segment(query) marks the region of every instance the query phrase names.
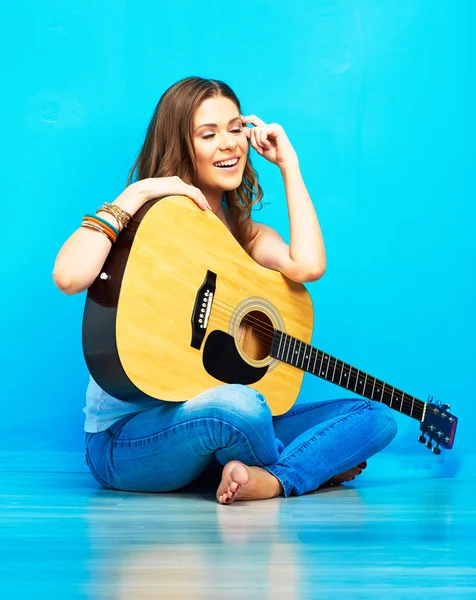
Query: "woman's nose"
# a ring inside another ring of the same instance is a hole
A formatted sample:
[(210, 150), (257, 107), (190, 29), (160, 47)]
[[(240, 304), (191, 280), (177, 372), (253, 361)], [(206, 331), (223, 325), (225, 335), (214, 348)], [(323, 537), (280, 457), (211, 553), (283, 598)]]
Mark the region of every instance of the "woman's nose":
[(221, 135), (220, 142), (220, 147), (223, 148), (235, 148), (237, 144), (236, 136), (235, 138), (232, 134), (228, 133)]

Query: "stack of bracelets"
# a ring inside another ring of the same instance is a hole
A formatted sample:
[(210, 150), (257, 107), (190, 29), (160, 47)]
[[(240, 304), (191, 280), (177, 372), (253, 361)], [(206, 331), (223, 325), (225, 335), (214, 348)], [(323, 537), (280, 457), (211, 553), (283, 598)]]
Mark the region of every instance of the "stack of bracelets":
[(123, 209), (116, 205), (106, 202), (97, 210), (95, 215), (87, 214), (84, 216), (81, 227), (86, 227), (100, 232), (104, 235), (114, 244), (119, 234), (119, 230), (110, 223), (96, 215), (101, 211), (111, 214), (116, 220), (119, 226), (126, 227), (129, 221), (133, 218), (132, 215)]

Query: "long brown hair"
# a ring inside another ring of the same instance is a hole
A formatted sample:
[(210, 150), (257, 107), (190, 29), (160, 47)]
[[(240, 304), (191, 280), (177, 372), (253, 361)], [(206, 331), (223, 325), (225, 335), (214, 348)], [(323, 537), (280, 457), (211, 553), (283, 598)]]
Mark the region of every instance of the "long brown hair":
[[(130, 172), (127, 185), (133, 182), (135, 171), (137, 180), (152, 177), (164, 177), (179, 176), (185, 183), (196, 185), (196, 166), (193, 145), (193, 118), (195, 111), (205, 99), (216, 97), (225, 97), (233, 101), (242, 115), (239, 99), (231, 88), (225, 83), (219, 80), (205, 79), (197, 77), (188, 77), (177, 82), (167, 89), (158, 102), (139, 155)], [(235, 237), (247, 252), (253, 237), (251, 209), (255, 204), (260, 203), (263, 196), (262, 189), (258, 182), (258, 176), (252, 165), (248, 154), (241, 184), (236, 190), (226, 191), (226, 201)]]

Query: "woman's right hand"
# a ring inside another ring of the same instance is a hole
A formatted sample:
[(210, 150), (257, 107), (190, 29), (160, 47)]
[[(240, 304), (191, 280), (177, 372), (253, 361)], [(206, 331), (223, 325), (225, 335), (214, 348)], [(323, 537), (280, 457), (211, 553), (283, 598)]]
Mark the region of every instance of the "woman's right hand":
[(132, 186), (137, 186), (144, 203), (149, 200), (172, 195), (183, 195), (192, 199), (202, 210), (211, 209), (211, 208), (206, 198), (199, 188), (193, 186), (186, 183), (178, 176), (170, 177), (157, 177), (148, 178), (135, 182)]

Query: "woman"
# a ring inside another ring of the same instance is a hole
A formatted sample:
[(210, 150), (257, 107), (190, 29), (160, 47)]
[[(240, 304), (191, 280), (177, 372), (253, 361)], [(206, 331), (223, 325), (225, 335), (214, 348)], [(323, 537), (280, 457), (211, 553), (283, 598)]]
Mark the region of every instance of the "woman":
[[(228, 504), (236, 500), (259, 499), (304, 494), (326, 483), (339, 483), (351, 480), (365, 468), (367, 459), (387, 445), (396, 434), (396, 426), (390, 410), (384, 405), (362, 399), (348, 399), (299, 404), (284, 415), (273, 417), (263, 397), (249, 386), (223, 385), (209, 390), (187, 402), (175, 403), (147, 400), (135, 403), (122, 401), (109, 395), (91, 378), (87, 391), (86, 414), (86, 458), (94, 478), (106, 488), (147, 492), (171, 491), (183, 488), (218, 464), (222, 472), (216, 496), (219, 503)], [(86, 290), (96, 278), (118, 233), (136, 211), (148, 200), (176, 194), (189, 196), (203, 210), (213, 210), (254, 260), (265, 267), (279, 271), (292, 280), (305, 283), (319, 279), (325, 271), (325, 250), (318, 220), (301, 175), (297, 156), (282, 127), (276, 124), (266, 124), (255, 116), (242, 116), (239, 100), (224, 82), (192, 77), (177, 82), (164, 93), (155, 110), (142, 149), (129, 177), (128, 185), (112, 204), (105, 203), (95, 215), (86, 215), (82, 225), (63, 245), (56, 260), (53, 277), (60, 290), (70, 295)], [(289, 246), (271, 227), (251, 221), (251, 207), (263, 197), (249, 154), (250, 144), (262, 157), (279, 167), (284, 182), (290, 222), (290, 242)]]

